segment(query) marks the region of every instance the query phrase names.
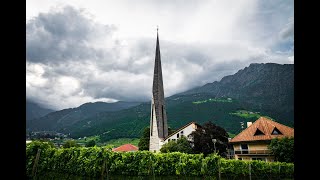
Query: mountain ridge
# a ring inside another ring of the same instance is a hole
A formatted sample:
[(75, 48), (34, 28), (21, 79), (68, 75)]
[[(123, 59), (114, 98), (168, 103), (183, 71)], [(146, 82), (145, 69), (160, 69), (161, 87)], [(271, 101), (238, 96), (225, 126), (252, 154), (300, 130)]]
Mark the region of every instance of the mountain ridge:
[[(165, 98), (167, 110), (168, 124), (172, 129), (177, 128), (191, 121), (195, 121), (199, 123), (203, 123), (207, 121), (213, 121), (224, 128), (229, 132), (237, 134), (240, 130), (240, 122), (255, 121), (254, 117), (248, 118), (239, 117), (235, 115), (237, 111), (242, 110), (250, 112), (256, 112), (273, 118), (283, 124), (290, 126), (294, 126), (293, 111), (293, 80), (294, 64), (259, 63), (254, 63), (240, 70), (234, 74), (223, 77), (220, 81), (215, 81), (193, 89)], [(56, 117), (38, 119), (28, 126), (31, 130), (45, 129), (49, 126), (52, 130), (61, 131), (65, 133), (71, 133), (73, 137), (78, 137), (94, 135), (99, 135), (106, 140), (114, 138), (129, 137), (139, 137), (145, 127), (149, 125), (150, 117), (150, 102), (143, 102), (138, 105), (116, 111), (101, 111), (89, 117), (84, 117), (70, 124), (61, 124), (69, 118), (60, 120), (59, 124)]]
[(110, 112), (117, 111), (131, 107), (140, 104), (140, 102), (131, 102), (119, 101), (117, 102), (112, 103), (100, 102), (91, 102), (85, 103), (77, 107), (64, 109), (58, 111), (52, 112), (42, 117), (34, 119), (29, 120), (29, 122), (27, 122), (27, 131), (31, 127), (42, 127), (39, 129), (52, 130), (57, 130), (58, 125), (66, 126), (70, 126), (79, 121), (83, 119), (85, 119), (95, 115), (98, 113), (103, 112)]
[(32, 101), (27, 99), (26, 102), (26, 121), (30, 121), (29, 120), (45, 116), (46, 115), (49, 113), (54, 112), (54, 110), (42, 107), (38, 104)]

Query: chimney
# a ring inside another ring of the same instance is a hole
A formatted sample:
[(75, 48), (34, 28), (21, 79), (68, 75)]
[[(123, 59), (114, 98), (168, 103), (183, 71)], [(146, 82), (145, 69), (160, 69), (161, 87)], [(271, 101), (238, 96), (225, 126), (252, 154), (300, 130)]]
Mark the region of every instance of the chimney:
[(247, 127), (248, 127), (252, 125), (252, 122), (247, 122)]

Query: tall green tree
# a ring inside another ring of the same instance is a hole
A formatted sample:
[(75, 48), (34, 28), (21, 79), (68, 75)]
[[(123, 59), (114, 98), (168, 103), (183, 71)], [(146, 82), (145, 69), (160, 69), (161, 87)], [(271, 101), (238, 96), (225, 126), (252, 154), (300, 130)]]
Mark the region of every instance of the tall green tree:
[(139, 150), (149, 150), (150, 134), (150, 127), (146, 127), (144, 130), (139, 142), (138, 145)]
[(86, 142), (85, 146), (88, 147), (92, 147), (96, 145), (96, 144), (95, 140), (91, 139), (93, 140), (88, 140), (90, 141)]
[(162, 153), (175, 152), (191, 153), (193, 153), (193, 151), (189, 141), (188, 141), (186, 137), (183, 136), (176, 141), (171, 141), (163, 145), (161, 149), (160, 150)]
[(272, 139), (270, 144), (269, 147), (269, 148), (274, 155), (276, 161), (285, 162), (294, 162), (294, 140), (293, 136), (292, 138), (285, 137), (280, 139), (278, 138)]
[(77, 141), (72, 140), (68, 140), (63, 144), (63, 148), (78, 147), (80, 147), (80, 145), (75, 142)]
[[(220, 156), (225, 157), (227, 156), (227, 152), (228, 138), (229, 136), (225, 129), (219, 126), (218, 126), (211, 122), (206, 122), (203, 126), (196, 129), (196, 131), (193, 131), (189, 136), (191, 139), (191, 144), (193, 148), (194, 153), (202, 153), (206, 155), (213, 153), (216, 151)], [(214, 139), (216, 140), (214, 144)]]
[[(145, 128), (138, 144), (139, 150), (149, 150), (150, 136), (150, 128), (149, 126)], [(168, 133), (169, 135), (175, 131), (176, 130), (174, 130), (169, 127), (168, 128)]]
[(170, 135), (176, 131), (177, 130), (170, 128), (172, 127), (168, 127), (168, 135)]

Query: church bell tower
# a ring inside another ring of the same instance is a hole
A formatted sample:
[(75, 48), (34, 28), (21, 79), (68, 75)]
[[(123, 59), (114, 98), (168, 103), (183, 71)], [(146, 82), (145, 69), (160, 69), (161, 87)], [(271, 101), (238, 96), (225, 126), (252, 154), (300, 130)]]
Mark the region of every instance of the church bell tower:
[(157, 30), (157, 37), (156, 46), (155, 59), (154, 72), (153, 79), (152, 94), (151, 107), (150, 130), (150, 139), (149, 150), (153, 152), (159, 152), (164, 140), (168, 135), (168, 131), (167, 120), (165, 103), (164, 98), (164, 92), (162, 74), (161, 62), (160, 49), (158, 31), (158, 27)]

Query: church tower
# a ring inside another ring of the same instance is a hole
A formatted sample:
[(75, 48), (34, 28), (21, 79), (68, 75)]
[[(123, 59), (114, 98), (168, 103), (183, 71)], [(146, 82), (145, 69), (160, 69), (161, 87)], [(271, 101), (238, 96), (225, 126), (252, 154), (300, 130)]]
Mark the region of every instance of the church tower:
[(155, 61), (154, 70), (153, 81), (152, 94), (151, 107), (150, 130), (150, 139), (149, 150), (153, 152), (159, 152), (161, 147), (162, 147), (164, 141), (163, 141), (168, 135), (168, 131), (167, 120), (165, 104), (164, 97), (163, 81), (162, 76), (161, 60), (158, 33), (158, 28), (157, 31), (157, 37), (156, 46)]

